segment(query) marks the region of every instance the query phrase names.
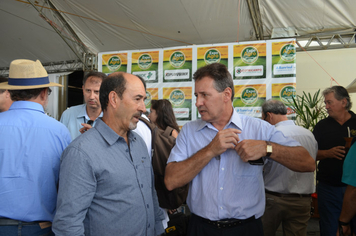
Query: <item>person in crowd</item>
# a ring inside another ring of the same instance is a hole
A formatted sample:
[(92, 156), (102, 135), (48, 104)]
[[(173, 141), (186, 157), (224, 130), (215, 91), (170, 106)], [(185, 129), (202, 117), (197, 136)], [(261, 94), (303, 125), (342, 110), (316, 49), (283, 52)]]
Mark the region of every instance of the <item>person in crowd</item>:
[(73, 140), (88, 129), (96, 124), (98, 118), (103, 116), (103, 115), (99, 99), (99, 94), (100, 86), (103, 81), (106, 77), (105, 73), (97, 72), (88, 72), (84, 77), (82, 86), (84, 99), (85, 104), (70, 107), (70, 108), (64, 111), (61, 117), (60, 122), (64, 124), (69, 130), (71, 134)]
[[(266, 195), (266, 207), (265, 212), (262, 218), (263, 228), (265, 236), (275, 236), (278, 227), (282, 222), (283, 235), (288, 236), (303, 236), (307, 235), (307, 228), (310, 217), (311, 201), (311, 194), (315, 192), (314, 177), (314, 172), (302, 173), (293, 171), (278, 163), (269, 159), (264, 168), (264, 179)], [(287, 137), (290, 137), (299, 142), (309, 153), (315, 161), (318, 149), (317, 143), (311, 131), (295, 124), (292, 120), (288, 120), (287, 115), (287, 108), (284, 103), (278, 100), (268, 100), (262, 106), (262, 119), (273, 125)]]
[(177, 138), (176, 143), (170, 154), (165, 174), (165, 182), (167, 189), (171, 190), (184, 185), (190, 182), (187, 204), (192, 213), (188, 229), (188, 235), (202, 235), (206, 236), (215, 235), (263, 235), (263, 230), (261, 218), (265, 208), (265, 195), (262, 171), (264, 166), (255, 162), (262, 157), (269, 158), (295, 171), (305, 171), (309, 172), (315, 170), (315, 162), (306, 149), (300, 146), (298, 142), (290, 138), (286, 138), (281, 131), (276, 131), (275, 127), (260, 119), (238, 114), (233, 108), (232, 103), (234, 95), (234, 87), (232, 77), (225, 65), (218, 63), (213, 63), (197, 70), (194, 75), (196, 103), (201, 119), (189, 122), (184, 125)]
[(339, 231), (342, 231), (343, 235), (350, 235), (352, 236), (356, 234), (356, 218), (355, 220), (356, 212), (356, 157), (355, 159), (356, 153), (356, 144), (353, 144), (345, 159), (344, 163), (343, 168), (342, 182), (347, 184), (346, 190), (344, 196), (342, 209), (341, 213), (339, 217), (339, 229), (336, 235), (339, 235)]
[(54, 219), (53, 230), (57, 236), (66, 235), (70, 236), (83, 235), (142, 235), (153, 236), (163, 234), (162, 222), (163, 214), (159, 208), (156, 192), (154, 188), (154, 180), (151, 162), (143, 139), (131, 130), (135, 129), (141, 115), (146, 110), (144, 101), (146, 97), (145, 82), (135, 75), (119, 72), (109, 74), (107, 79), (103, 81), (100, 90), (100, 101), (103, 112), (103, 117), (97, 121), (95, 126), (74, 140), (63, 153), (61, 159), (60, 179), (57, 206), (57, 212)]
[(0, 83), (0, 89), (8, 90), (14, 102), (8, 111), (0, 113), (0, 236), (35, 235), (54, 235), (51, 230), (51, 226), (55, 212), (57, 196), (57, 188), (59, 173), (60, 157), (63, 151), (71, 141), (68, 129), (58, 121), (45, 114), (44, 110), (48, 102), (48, 98), (51, 92), (50, 86), (62, 86), (62, 85), (50, 82), (46, 71), (39, 60), (35, 61), (22, 59), (12, 61), (10, 65), (8, 83)]
[(329, 116), (316, 124), (313, 133), (318, 143), (318, 147), (317, 160), (319, 160), (318, 167), (317, 178), (318, 209), (320, 217), (320, 236), (327, 236), (334, 235), (338, 228), (338, 219), (341, 213), (342, 203), (346, 185), (341, 182), (343, 165), (345, 154), (345, 137), (354, 137), (356, 134), (356, 115), (350, 110), (352, 105), (348, 92), (343, 86), (334, 86), (323, 90), (324, 102)]
[(164, 130), (169, 126), (173, 128), (174, 129), (171, 135), (176, 138), (177, 138), (179, 130), (179, 127), (176, 121), (176, 120), (171, 103), (166, 99), (161, 99), (159, 100), (153, 100), (151, 101), (151, 105), (149, 117), (150, 121), (155, 124), (158, 128)]
[[(8, 90), (4, 89), (0, 89), (0, 113), (8, 110), (10, 107), (12, 103), (11, 96)], [(8, 79), (4, 77), (0, 77), (0, 83), (8, 82)]]

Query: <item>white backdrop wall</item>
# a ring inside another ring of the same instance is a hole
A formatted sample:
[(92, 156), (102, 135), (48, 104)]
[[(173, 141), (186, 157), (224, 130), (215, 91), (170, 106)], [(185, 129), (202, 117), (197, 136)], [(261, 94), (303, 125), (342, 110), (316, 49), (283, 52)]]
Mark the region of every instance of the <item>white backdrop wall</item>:
[[(356, 77), (356, 48), (348, 48), (346, 49), (339, 49), (325, 50), (302, 52), (297, 52), (297, 58), (296, 62), (297, 66), (297, 86), (296, 91), (298, 95), (302, 95), (303, 91), (313, 93), (320, 89), (321, 91), (330, 86), (338, 85), (335, 81), (331, 82), (331, 77), (326, 73), (328, 73), (342, 86), (347, 87)], [(350, 94), (353, 105), (353, 110), (356, 111), (356, 95), (352, 93)]]

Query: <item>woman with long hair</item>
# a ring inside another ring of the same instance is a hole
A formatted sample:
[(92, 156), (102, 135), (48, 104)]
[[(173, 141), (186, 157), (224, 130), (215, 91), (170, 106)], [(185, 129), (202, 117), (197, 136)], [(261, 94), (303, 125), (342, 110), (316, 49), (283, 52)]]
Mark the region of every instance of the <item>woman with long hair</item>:
[(160, 129), (164, 130), (169, 126), (173, 128), (175, 130), (173, 130), (171, 135), (176, 138), (178, 136), (179, 128), (178, 124), (177, 124), (176, 120), (171, 103), (166, 99), (160, 99), (158, 100), (152, 100), (151, 103), (151, 107), (149, 117), (152, 123), (156, 124), (156, 126)]

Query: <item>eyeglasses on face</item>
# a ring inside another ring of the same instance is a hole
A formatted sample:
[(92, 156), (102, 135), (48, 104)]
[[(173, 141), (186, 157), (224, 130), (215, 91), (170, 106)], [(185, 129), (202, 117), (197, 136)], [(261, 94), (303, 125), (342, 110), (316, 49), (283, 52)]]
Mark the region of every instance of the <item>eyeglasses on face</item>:
[(48, 91), (48, 97), (51, 93), (52, 91), (49, 87), (48, 89), (47, 93)]

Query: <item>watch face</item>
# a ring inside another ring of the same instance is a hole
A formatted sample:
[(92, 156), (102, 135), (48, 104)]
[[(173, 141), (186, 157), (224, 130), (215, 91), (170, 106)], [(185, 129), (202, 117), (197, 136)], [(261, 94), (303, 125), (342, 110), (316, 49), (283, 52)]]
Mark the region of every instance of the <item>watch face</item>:
[(268, 154), (272, 153), (272, 146), (271, 145), (267, 145), (267, 153), (270, 153)]

